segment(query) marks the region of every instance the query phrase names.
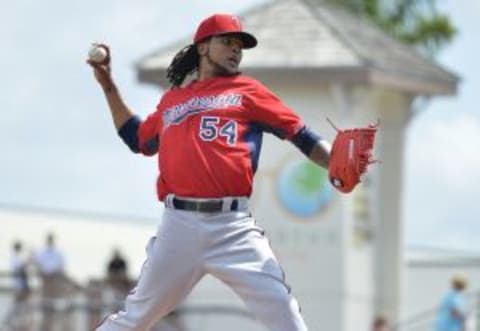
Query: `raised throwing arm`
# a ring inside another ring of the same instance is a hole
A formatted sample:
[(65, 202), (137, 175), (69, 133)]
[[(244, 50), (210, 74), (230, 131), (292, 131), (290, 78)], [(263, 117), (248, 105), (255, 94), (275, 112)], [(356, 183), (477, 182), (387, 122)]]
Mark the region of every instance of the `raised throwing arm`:
[(93, 69), (94, 75), (97, 81), (103, 90), (111, 113), (114, 125), (117, 131), (134, 115), (133, 113), (125, 103), (122, 98), (111, 75), (111, 54), (108, 46), (104, 44), (99, 44), (98, 47), (103, 47), (107, 52), (107, 58), (100, 63), (88, 58), (87, 62)]

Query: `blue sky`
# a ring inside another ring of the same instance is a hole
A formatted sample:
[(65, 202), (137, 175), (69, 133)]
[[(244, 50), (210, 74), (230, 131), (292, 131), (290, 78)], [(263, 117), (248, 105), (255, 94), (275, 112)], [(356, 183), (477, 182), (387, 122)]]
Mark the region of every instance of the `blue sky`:
[[(52, 0), (47, 7), (41, 2), (20, 0), (1, 7), (2, 73), (0, 101), (3, 114), (0, 124), (0, 143), (3, 151), (0, 164), (0, 204), (14, 204), (117, 214), (155, 216), (162, 212), (155, 196), (156, 163), (154, 159), (143, 160), (129, 152), (117, 138), (101, 93), (92, 78), (91, 70), (83, 63), (91, 41), (105, 40), (111, 45), (114, 60), (113, 65), (114, 75), (128, 104), (143, 117), (153, 110), (159, 98), (158, 90), (136, 83), (134, 63), (145, 54), (191, 34), (199, 21), (213, 12), (240, 12), (263, 1), (256, 0), (232, 1), (189, 1), (187, 6), (184, 2), (146, 0), (141, 2), (123, 1), (85, 1), (71, 2)], [(465, 0), (439, 0), (440, 9), (450, 14), (459, 31), (458, 39), (438, 56), (441, 63), (461, 76), (462, 80), (457, 97), (433, 99), (413, 118), (407, 133), (405, 169), (405, 198), (404, 211), (407, 239), (410, 243), (480, 251), (480, 243), (476, 237), (479, 230), (480, 205), (477, 201), (480, 191), (480, 111), (477, 92), (480, 86), (480, 66), (477, 59), (480, 2)]]

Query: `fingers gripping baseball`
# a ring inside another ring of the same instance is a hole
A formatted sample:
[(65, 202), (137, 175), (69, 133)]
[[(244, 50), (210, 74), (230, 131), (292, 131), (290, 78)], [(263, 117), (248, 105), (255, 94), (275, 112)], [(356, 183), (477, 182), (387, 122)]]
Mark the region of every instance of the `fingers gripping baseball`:
[(377, 161), (373, 160), (372, 153), (375, 140), (375, 135), (380, 123), (371, 124), (364, 128), (357, 128), (345, 130), (338, 129), (329, 121), (337, 132), (331, 151), (331, 157), (329, 165), (329, 178), (333, 186), (340, 191), (344, 193), (348, 193), (352, 191), (356, 185), (360, 182), (360, 178), (367, 170), (368, 165)]
[(104, 89), (108, 89), (114, 86), (113, 81), (111, 75), (111, 58), (110, 51), (109, 47), (105, 44), (101, 43), (93, 43), (89, 50), (88, 54), (88, 58), (86, 62), (93, 68), (95, 77), (98, 82)]

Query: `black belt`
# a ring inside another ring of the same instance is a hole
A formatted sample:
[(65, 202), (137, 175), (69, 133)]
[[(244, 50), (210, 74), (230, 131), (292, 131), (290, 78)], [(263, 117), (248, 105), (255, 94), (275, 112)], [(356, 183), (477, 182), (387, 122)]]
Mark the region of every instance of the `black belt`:
[[(220, 212), (224, 210), (224, 205), (226, 202), (222, 200), (197, 201), (193, 200), (185, 200), (174, 197), (172, 200), (173, 206), (176, 209), (184, 210), (189, 211), (206, 212), (207, 213)], [(232, 211), (238, 211), (239, 207), (238, 199), (233, 199), (230, 204), (230, 206), (225, 210)]]

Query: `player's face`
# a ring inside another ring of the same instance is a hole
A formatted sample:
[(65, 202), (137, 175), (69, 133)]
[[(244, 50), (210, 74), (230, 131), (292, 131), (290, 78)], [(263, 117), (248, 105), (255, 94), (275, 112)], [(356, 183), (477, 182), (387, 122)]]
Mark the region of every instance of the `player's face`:
[(209, 62), (214, 70), (216, 75), (233, 74), (238, 72), (240, 63), (242, 58), (242, 53), (243, 43), (241, 39), (234, 35), (222, 35), (220, 36), (216, 36), (211, 38), (207, 55)]

